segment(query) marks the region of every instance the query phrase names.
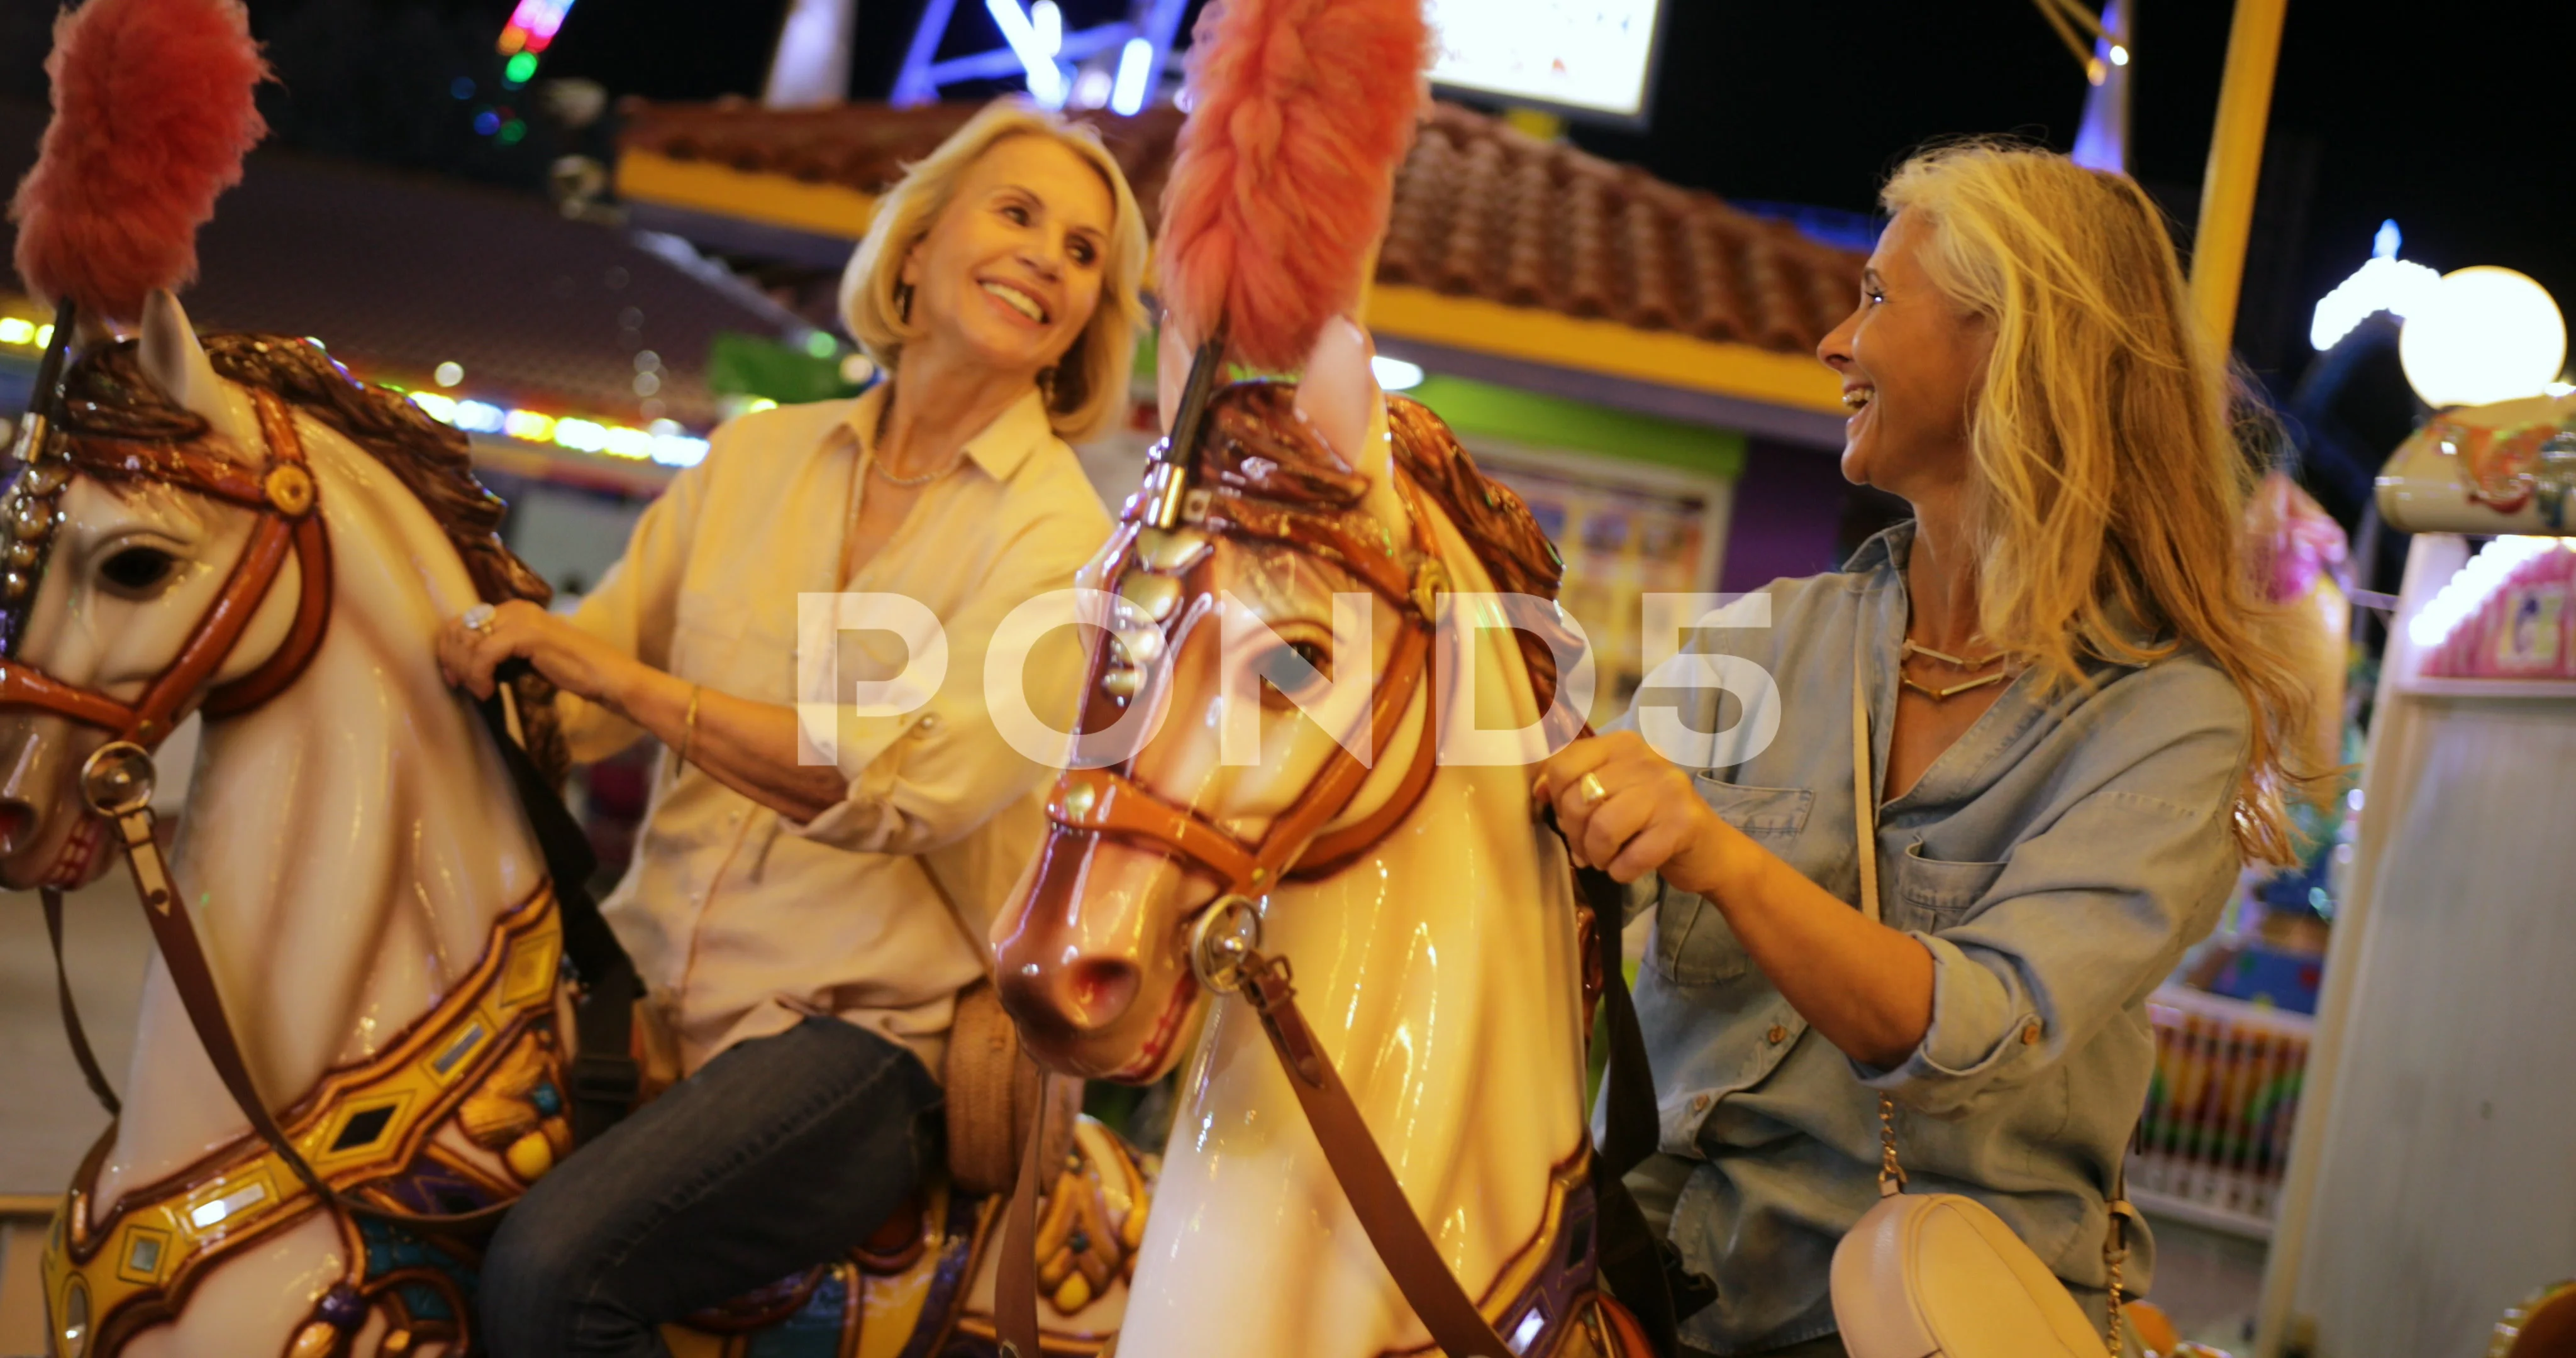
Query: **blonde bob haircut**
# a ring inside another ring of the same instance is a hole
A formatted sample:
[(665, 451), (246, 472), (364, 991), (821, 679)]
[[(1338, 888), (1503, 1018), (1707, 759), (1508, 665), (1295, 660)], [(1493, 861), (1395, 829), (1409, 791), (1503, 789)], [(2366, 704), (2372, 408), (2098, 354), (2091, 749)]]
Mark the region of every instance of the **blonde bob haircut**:
[(1048, 416), (1058, 437), (1077, 443), (1109, 429), (1126, 405), (1136, 336), (1145, 316), (1139, 294), (1147, 253), (1144, 217), (1120, 168), (1094, 131), (1014, 97), (990, 103), (924, 159), (909, 165), (903, 178), (879, 200), (869, 227), (845, 270), (838, 302), (849, 331), (873, 361), (890, 373), (899, 368), (904, 347), (922, 332), (906, 320), (907, 302), (899, 296), (903, 260), (928, 234), (953, 199), (963, 172), (996, 144), (1012, 137), (1039, 136), (1067, 148), (1101, 175), (1113, 198), (1113, 217), (1103, 259), (1102, 291), (1093, 317), (1066, 352), (1048, 386)]
[(1889, 211), (1911, 211), (1929, 227), (1922, 259), (1936, 288), (1992, 327), (1992, 353), (1968, 414), (1981, 627), (1991, 642), (2059, 681), (2083, 687), (2086, 658), (2138, 665), (2188, 650), (2206, 657), (2233, 681), (2253, 713), (2251, 745), (2233, 807), (2236, 844), (2247, 861), (2293, 862), (2296, 846), (2283, 808), (2284, 756), (2311, 702), (2281, 642), (2275, 611), (2260, 599), (2244, 538), (2246, 501), (2262, 469), (2241, 439), (2235, 412), (2253, 408), (2197, 317), (2162, 213), (2130, 177), (2086, 169), (2059, 155), (2014, 144), (1976, 141), (1920, 152), (1897, 169), (1882, 195)]

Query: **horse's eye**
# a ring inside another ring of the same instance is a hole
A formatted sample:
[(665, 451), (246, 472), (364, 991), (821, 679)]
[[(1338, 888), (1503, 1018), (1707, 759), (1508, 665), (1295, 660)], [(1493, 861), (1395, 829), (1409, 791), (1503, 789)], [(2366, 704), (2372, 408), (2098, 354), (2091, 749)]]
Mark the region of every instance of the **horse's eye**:
[(179, 560), (169, 553), (153, 548), (136, 546), (117, 551), (100, 566), (100, 575), (111, 585), (123, 591), (140, 592), (149, 590), (165, 582)]
[(1258, 677), (1263, 683), (1266, 697), (1273, 691), (1281, 695), (1302, 695), (1319, 684), (1330, 682), (1331, 658), (1326, 648), (1309, 641), (1300, 641), (1269, 648), (1256, 663)]

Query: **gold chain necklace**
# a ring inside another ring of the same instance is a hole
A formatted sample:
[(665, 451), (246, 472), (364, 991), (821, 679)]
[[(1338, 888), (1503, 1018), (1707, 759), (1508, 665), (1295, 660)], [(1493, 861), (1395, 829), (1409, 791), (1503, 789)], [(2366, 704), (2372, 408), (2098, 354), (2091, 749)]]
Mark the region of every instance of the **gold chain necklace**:
[(1956, 684), (1938, 688), (1920, 682), (1904, 672), (1903, 666), (1906, 660), (1918, 655), (1960, 671), (1973, 672), (1999, 665), (2006, 659), (2006, 653), (1998, 651), (1981, 658), (1955, 656), (1920, 644), (1908, 638), (1901, 643), (1899, 676), (1901, 685), (1937, 702), (1981, 688), (2000, 683), (2010, 677), (2010, 670), (2004, 669)]

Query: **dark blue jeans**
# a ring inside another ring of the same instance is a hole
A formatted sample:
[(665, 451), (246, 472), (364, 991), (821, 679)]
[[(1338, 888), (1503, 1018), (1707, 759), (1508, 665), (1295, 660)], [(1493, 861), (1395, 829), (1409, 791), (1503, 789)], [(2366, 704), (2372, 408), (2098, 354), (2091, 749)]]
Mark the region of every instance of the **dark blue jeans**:
[(918, 1183), (940, 1152), (941, 1091), (917, 1056), (873, 1032), (834, 1020), (809, 1018), (785, 1033), (732, 1047), (549, 1172), (508, 1215), (485, 1258), (477, 1313), (483, 1335), (498, 1358), (555, 1358), (559, 1355), (661, 1356), (669, 1353), (656, 1327), (824, 1262), (866, 1238)]

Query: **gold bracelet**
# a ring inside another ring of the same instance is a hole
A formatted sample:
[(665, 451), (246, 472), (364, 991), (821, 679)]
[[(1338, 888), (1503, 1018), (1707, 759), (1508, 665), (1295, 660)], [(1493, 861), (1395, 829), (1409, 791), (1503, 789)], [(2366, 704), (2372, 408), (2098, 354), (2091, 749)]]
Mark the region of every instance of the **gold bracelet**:
[(685, 766), (691, 762), (694, 739), (703, 689), (702, 685), (693, 683), (684, 718), (683, 737), (678, 755), (680, 762)]

